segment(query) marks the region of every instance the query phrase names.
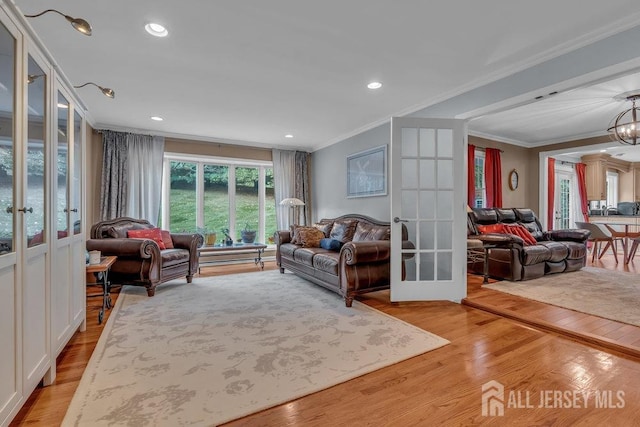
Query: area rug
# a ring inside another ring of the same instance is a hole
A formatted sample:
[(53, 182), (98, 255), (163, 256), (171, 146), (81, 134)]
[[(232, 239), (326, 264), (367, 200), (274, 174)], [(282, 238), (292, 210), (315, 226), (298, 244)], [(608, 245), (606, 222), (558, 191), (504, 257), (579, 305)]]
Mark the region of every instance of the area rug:
[(636, 273), (619, 272), (591, 267), (585, 267), (580, 271), (544, 276), (537, 279), (519, 282), (504, 281), (486, 285), (484, 287), (565, 308), (633, 325), (640, 326), (640, 275)]
[(63, 422), (64, 426), (144, 426), (217, 425), (312, 393), (445, 345), (449, 341), (354, 301), (351, 308), (336, 294), (289, 273), (282, 275), (277, 270), (196, 279), (189, 285), (175, 281), (159, 286), (154, 297), (149, 298), (142, 287), (124, 287), (84, 374)]

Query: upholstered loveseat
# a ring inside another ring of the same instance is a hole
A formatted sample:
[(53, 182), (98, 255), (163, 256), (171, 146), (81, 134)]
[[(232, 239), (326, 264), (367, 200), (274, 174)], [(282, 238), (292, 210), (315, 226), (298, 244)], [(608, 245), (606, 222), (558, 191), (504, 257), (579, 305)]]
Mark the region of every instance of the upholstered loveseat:
[(156, 285), (181, 277), (186, 277), (187, 283), (191, 283), (193, 276), (198, 270), (198, 255), (197, 248), (203, 244), (203, 238), (201, 234), (169, 233), (172, 248), (161, 250), (158, 242), (150, 239), (128, 238), (128, 230), (143, 230), (155, 228), (149, 221), (125, 217), (115, 219), (99, 222), (92, 226), (89, 240), (86, 244), (87, 250), (99, 250), (103, 256), (114, 255), (118, 257), (110, 271), (110, 279), (113, 283), (138, 285), (146, 287), (148, 296), (154, 296)]
[[(532, 209), (516, 208), (474, 208), (469, 214), (471, 230), (470, 234), (480, 235), (483, 227), (499, 224), (514, 225), (518, 224), (523, 226), (535, 240), (531, 244), (527, 244), (523, 238), (513, 234), (505, 234), (501, 236), (491, 235), (497, 247), (491, 249), (489, 254), (488, 271), (490, 276), (514, 281), (527, 280), (540, 277), (547, 274), (576, 271), (580, 269), (585, 265), (587, 253), (586, 242), (590, 234), (589, 230), (577, 229), (571, 229), (543, 231), (540, 223)], [(480, 272), (481, 265), (472, 264), (469, 268)]]
[[(344, 215), (334, 219), (323, 219), (312, 226), (322, 231), (324, 239), (333, 249), (328, 249), (316, 246), (308, 247), (299, 241), (299, 229), (294, 226), (291, 230), (276, 231), (275, 238), (277, 247), (276, 258), (281, 274), (287, 269), (300, 276), (335, 292), (343, 297), (347, 307), (351, 307), (355, 295), (390, 288), (390, 223), (376, 220), (366, 216), (353, 214)], [(403, 224), (402, 231), (403, 247), (413, 247), (407, 236), (407, 230)], [(402, 271), (404, 276), (404, 260)], [(340, 244), (330, 245), (337, 242)]]

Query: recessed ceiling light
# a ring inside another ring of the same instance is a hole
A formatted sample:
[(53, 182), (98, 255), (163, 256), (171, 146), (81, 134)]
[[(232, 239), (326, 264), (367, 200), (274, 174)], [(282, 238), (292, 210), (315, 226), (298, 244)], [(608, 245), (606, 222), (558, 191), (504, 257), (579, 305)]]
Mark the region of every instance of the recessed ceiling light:
[(285, 138), (293, 138), (293, 135), (291, 134), (287, 134), (286, 133)]
[(371, 82), (366, 86), (370, 89), (378, 89), (382, 87), (382, 83), (380, 82), (375, 81)]
[(165, 27), (160, 24), (154, 23), (149, 23), (145, 25), (145, 30), (150, 34), (157, 37), (165, 37), (168, 35), (168, 31)]
[(57, 107), (64, 109), (68, 109), (69, 108), (68, 104), (58, 103), (57, 102)]
[(607, 151), (606, 149), (601, 149), (600, 152), (603, 153)]
[(154, 116), (150, 117), (152, 120), (157, 121), (161, 121), (165, 120), (161, 117), (157, 116)]

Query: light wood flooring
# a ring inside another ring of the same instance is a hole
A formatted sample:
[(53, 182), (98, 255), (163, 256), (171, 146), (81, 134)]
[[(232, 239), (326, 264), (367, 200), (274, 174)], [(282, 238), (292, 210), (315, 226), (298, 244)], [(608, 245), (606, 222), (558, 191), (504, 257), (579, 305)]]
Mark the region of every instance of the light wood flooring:
[[(592, 343), (585, 345), (579, 336), (570, 339), (551, 329), (542, 330), (512, 319), (465, 305), (448, 302), (424, 302), (390, 303), (387, 290), (359, 298), (366, 304), (450, 340), (449, 345), (322, 391), (232, 422), (229, 426), (279, 426), (442, 425), (594, 425), (636, 426), (640, 417), (640, 358), (626, 352)], [(88, 299), (88, 327), (86, 332), (76, 334), (59, 358), (58, 375), (55, 385), (37, 389), (11, 425), (55, 426), (60, 424), (102, 329), (97, 323), (98, 298)], [(492, 379), (503, 383), (507, 395), (519, 398), (506, 406), (504, 417), (483, 417), (481, 411), (481, 386)], [(569, 321), (566, 316), (552, 314), (556, 308), (522, 299), (505, 303), (513, 310), (548, 319), (558, 317), (568, 324), (576, 323), (585, 331), (604, 328), (587, 320)], [(568, 394), (578, 391), (588, 393), (587, 408), (559, 408), (569, 400), (550, 400), (540, 408), (540, 393), (546, 390)], [(254, 264), (203, 267), (202, 276), (254, 271)], [(605, 409), (597, 407), (595, 392), (612, 396), (605, 403), (624, 407)], [(480, 291), (481, 277), (469, 275), (469, 297)], [(604, 257), (599, 267), (625, 270), (624, 266)], [(266, 262), (265, 269), (276, 269), (274, 262)], [(617, 392), (623, 393), (624, 404), (618, 399)], [(635, 264), (626, 269), (635, 272)], [(528, 394), (530, 401), (523, 400)]]

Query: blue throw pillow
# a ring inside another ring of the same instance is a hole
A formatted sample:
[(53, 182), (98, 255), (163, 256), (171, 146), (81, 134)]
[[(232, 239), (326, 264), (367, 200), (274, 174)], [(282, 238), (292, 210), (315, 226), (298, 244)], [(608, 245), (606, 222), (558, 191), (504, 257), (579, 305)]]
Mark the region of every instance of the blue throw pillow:
[(334, 251), (338, 251), (341, 249), (342, 243), (341, 241), (334, 239), (328, 238), (324, 238), (320, 240), (320, 247), (329, 250)]

